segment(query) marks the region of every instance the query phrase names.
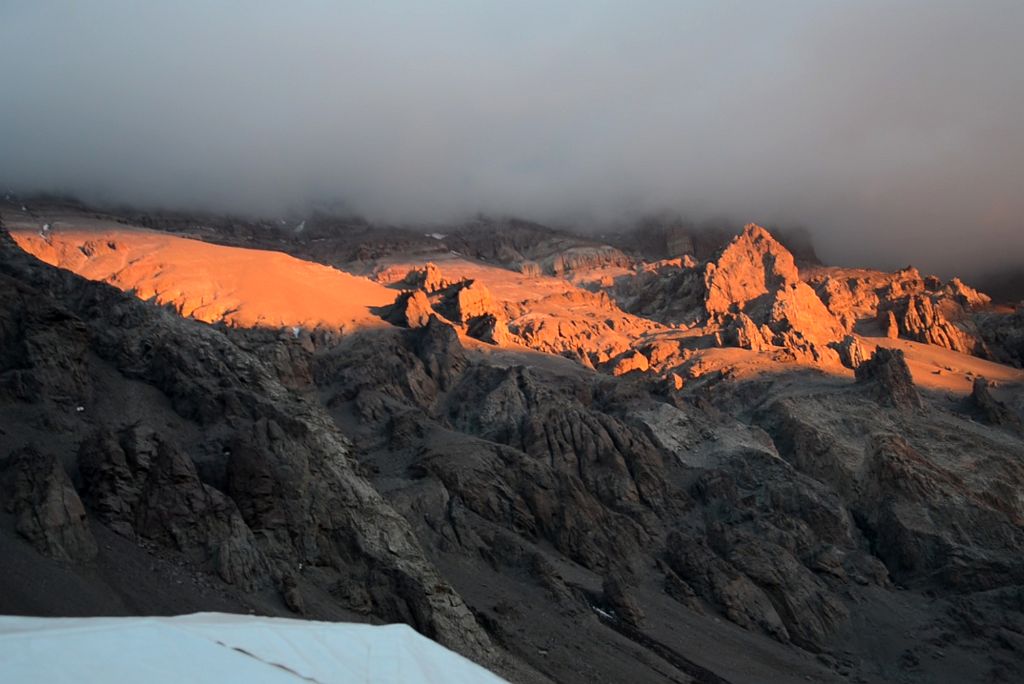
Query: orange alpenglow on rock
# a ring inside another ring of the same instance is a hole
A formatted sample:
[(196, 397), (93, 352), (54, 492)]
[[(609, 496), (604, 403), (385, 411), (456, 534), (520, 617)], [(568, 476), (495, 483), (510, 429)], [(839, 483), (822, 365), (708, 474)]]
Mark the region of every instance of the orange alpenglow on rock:
[(707, 265), (704, 278), (707, 291), (704, 307), (710, 317), (744, 309), (745, 305), (761, 296), (777, 290), (788, 284), (799, 282), (799, 274), (792, 255), (762, 227), (755, 224), (748, 224), (744, 229), (722, 252), (717, 260)]
[(173, 307), (180, 315), (209, 323), (221, 322), (238, 327), (347, 329), (385, 325), (370, 309), (392, 303), (395, 292), (370, 280), (278, 252), (217, 245), (160, 232), (122, 227), (115, 229), (88, 228), (63, 229), (56, 226), (45, 238), (34, 231), (12, 230), (11, 235), (20, 247), (50, 265), (70, 270), (86, 278), (103, 281), (146, 300)]

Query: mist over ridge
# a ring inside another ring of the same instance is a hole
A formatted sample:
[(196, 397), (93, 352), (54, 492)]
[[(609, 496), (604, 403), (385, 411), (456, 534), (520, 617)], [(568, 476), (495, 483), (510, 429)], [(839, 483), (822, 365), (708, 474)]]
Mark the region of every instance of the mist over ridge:
[(1019, 192), (1024, 170), (1024, 77), (1019, 34), (1024, 6), (1011, 2), (929, 2), (835, 4), (794, 2), (755, 6), (727, 3), (567, 3), (563, 5), (478, 3), (394, 4), (374, 8), (304, 1), (283, 6), (186, 2), (162, 8), (106, 0), (89, 4), (8, 2), (0, 10), (0, 81), (0, 188), (21, 192), (66, 191), (91, 201), (274, 214), (334, 201), (379, 222), (453, 221), (480, 211), (598, 229), (663, 209), (698, 222), (725, 216), (730, 221), (807, 226), (824, 261), (895, 268), (911, 261), (924, 270), (966, 274), (1019, 265), (1024, 251), (1024, 193)]

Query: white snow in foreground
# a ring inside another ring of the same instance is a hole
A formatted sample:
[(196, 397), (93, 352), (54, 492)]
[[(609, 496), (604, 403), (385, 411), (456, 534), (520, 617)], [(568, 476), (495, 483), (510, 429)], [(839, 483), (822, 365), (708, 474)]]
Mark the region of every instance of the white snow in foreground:
[(24, 683), (68, 683), (145, 682), (153, 684), (248, 682), (294, 684), (301, 682), (397, 684), (473, 683), (500, 684), (504, 680), (403, 625), (377, 626), (210, 613), (171, 617), (101, 618), (40, 618), (0, 616), (0, 681)]

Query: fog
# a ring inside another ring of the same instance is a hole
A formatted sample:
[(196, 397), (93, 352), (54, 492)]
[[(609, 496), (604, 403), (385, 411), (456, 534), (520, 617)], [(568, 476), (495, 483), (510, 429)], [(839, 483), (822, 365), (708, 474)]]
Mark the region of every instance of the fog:
[(335, 202), (380, 221), (444, 221), (481, 211), (597, 227), (653, 211), (672, 210), (694, 220), (712, 217), (806, 226), (828, 262), (896, 267), (909, 262), (945, 275), (1024, 264), (1024, 3), (1018, 1), (682, 2), (225, 2), (63, 2), (4, 0), (0, 4), (0, 189), (70, 192), (89, 201), (263, 213), (302, 212), (314, 203)]

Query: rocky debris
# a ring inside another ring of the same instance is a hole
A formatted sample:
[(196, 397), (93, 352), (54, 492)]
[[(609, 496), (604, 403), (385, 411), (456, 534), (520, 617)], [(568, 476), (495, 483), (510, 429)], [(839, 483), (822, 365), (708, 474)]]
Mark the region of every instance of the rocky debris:
[(258, 588), (269, 579), (269, 566), (265, 557), (256, 545), (256, 540), (239, 513), (234, 501), (212, 487), (201, 482), (193, 462), (171, 445), (159, 441), (156, 454), (135, 513), (135, 528), (139, 535), (183, 552), (201, 564), (213, 567), (224, 581), (251, 590)]
[(130, 426), (117, 435), (108, 429), (102, 429), (83, 442), (79, 450), (79, 467), (83, 481), (83, 495), (91, 510), (115, 531), (130, 538), (141, 538), (182, 551), (200, 565), (218, 573), (224, 581), (251, 592), (270, 581), (270, 567), (251, 532), (242, 519), (234, 502), (219, 491), (200, 481), (194, 464), (189, 458), (151, 432)]
[(417, 328), (425, 326), (434, 312), (429, 300), (421, 289), (409, 292), (402, 292), (397, 296), (389, 319), (401, 325), (411, 328)]
[(825, 647), (831, 634), (848, 618), (847, 609), (827, 585), (788, 551), (774, 543), (743, 531), (722, 529), (713, 533), (710, 539), (716, 550), (771, 598), (790, 638), (799, 645), (811, 651), (820, 651)]
[(878, 296), (872, 288), (866, 287), (858, 280), (830, 276), (819, 280), (811, 280), (810, 284), (815, 290), (819, 297), (829, 310), (847, 331), (852, 331), (858, 319), (867, 315), (876, 315), (878, 304)]
[(78, 465), (82, 480), (82, 497), (91, 510), (114, 531), (124, 536), (135, 537), (135, 515), (150, 468), (156, 456), (156, 442), (154, 433), (141, 430), (135, 426), (125, 428), (118, 434), (108, 429), (101, 429), (81, 442), (78, 452)]
[(688, 538), (677, 532), (668, 537), (666, 553), (669, 567), (700, 595), (721, 610), (729, 620), (741, 626), (763, 632), (785, 643), (790, 641), (790, 635), (769, 597), (746, 576), (737, 570), (732, 564), (715, 554), (702, 538)]
[(801, 282), (788, 284), (775, 292), (770, 301), (770, 310), (765, 318), (767, 326), (776, 333), (776, 344), (795, 351), (803, 351), (817, 362), (833, 357), (828, 345), (844, 336), (844, 330), (840, 323), (834, 318), (810, 287)]
[(993, 396), (990, 390), (990, 383), (983, 377), (976, 377), (973, 383), (972, 391), (968, 399), (969, 408), (986, 424), (1018, 430), (1022, 430), (1022, 420), (1010, 408)]
[(847, 335), (840, 341), (830, 345), (838, 354), (842, 364), (848, 368), (855, 369), (859, 367), (867, 358), (865, 349), (858, 338), (852, 335)]
[[(750, 224), (712, 260), (699, 269), (684, 269), (665, 281), (677, 289), (674, 301), (664, 305), (670, 310), (692, 310), (697, 304), (705, 317), (704, 327), (723, 344), (760, 351), (781, 348), (793, 359), (815, 363), (832, 362), (838, 360), (829, 346), (846, 335), (846, 328), (833, 315), (810, 286), (802, 282), (792, 254), (760, 226)], [(656, 287), (644, 286), (628, 305), (646, 310), (662, 301)]]
[(642, 318), (623, 313), (604, 292), (596, 293), (574, 288), (561, 293), (552, 294), (536, 302), (537, 309), (551, 313), (539, 314), (528, 311), (509, 320), (509, 328), (519, 342), (534, 350), (576, 358), (585, 365), (597, 366), (632, 348), (639, 336), (660, 328), (656, 324)]
[(991, 302), (989, 297), (955, 278), (944, 284), (935, 276), (923, 277), (917, 269), (909, 266), (894, 273), (858, 269), (822, 268), (811, 274), (809, 281), (828, 308), (849, 332), (860, 322), (876, 321), (885, 336), (893, 339), (901, 337), (987, 358), (996, 358), (998, 344), (990, 348), (982, 334), (980, 321), (986, 319)]
[(279, 585), (279, 590), (284, 601), (290, 611), (299, 615), (303, 615), (306, 613), (304, 600), (295, 575), (291, 573), (285, 573), (281, 578)]
[(467, 335), (474, 338), (499, 346), (506, 346), (513, 341), (506, 322), (493, 314), (487, 313), (470, 319), (467, 324)]
[(63, 466), (52, 454), (44, 454), (31, 447), (27, 447), (9, 456), (2, 464), (3, 496), (6, 511), (14, 515), (16, 531), (42, 553), (59, 560), (83, 562), (91, 560), (97, 554), (97, 545), (88, 524), (85, 509)]
[(855, 370), (856, 384), (869, 389), (871, 396), (882, 405), (901, 409), (920, 408), (922, 405), (902, 350), (878, 347), (870, 359), (861, 363)]
[(828, 347), (847, 334), (848, 327), (834, 316), (811, 287), (802, 282), (792, 254), (762, 227), (750, 224), (711, 260), (699, 268), (690, 268), (683, 264), (639, 272), (635, 278), (612, 289), (625, 309), (668, 322), (678, 321), (702, 327), (717, 345), (737, 346), (756, 351), (781, 350), (792, 359), (812, 363), (838, 363), (837, 355)]

